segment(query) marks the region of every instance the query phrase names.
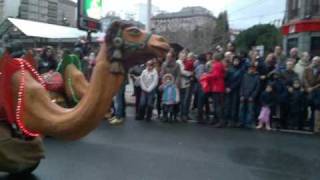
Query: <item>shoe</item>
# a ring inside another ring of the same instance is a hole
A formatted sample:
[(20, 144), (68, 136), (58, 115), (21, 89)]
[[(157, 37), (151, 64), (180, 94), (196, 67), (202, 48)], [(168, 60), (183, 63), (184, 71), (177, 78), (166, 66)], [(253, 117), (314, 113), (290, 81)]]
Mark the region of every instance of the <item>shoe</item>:
[(273, 130), (272, 129), (270, 126), (270, 124), (269, 124), (266, 125), (266, 130), (269, 131)]
[(183, 123), (187, 123), (188, 122), (187, 117), (181, 117), (180, 119)]
[(233, 122), (229, 122), (227, 125), (228, 128), (235, 128), (235, 124)]
[(111, 125), (119, 125), (123, 124), (124, 120), (121, 118), (117, 118), (115, 117), (113, 118), (109, 121), (110, 126)]
[(214, 128), (224, 128), (225, 127), (224, 123), (217, 123), (215, 126), (214, 124)]
[(235, 126), (238, 128), (245, 128), (245, 125), (241, 123), (239, 123)]
[(263, 128), (263, 126), (260, 122), (259, 125), (255, 128), (259, 130)]
[(116, 118), (116, 116), (114, 116), (108, 119), (106, 119), (110, 122), (115, 120)]
[(152, 115), (153, 109), (153, 107), (148, 107), (147, 110), (147, 116), (145, 120), (148, 122), (150, 122), (152, 118), (153, 113)]

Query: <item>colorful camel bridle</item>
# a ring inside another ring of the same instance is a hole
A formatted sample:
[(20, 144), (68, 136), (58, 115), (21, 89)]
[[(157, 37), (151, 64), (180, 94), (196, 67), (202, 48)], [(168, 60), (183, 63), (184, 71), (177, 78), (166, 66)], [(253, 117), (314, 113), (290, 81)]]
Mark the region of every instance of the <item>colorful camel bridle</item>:
[(114, 49), (111, 60), (111, 67), (110, 69), (111, 73), (118, 74), (125, 74), (125, 70), (124, 70), (122, 62), (123, 58), (123, 54), (132, 53), (139, 50), (144, 50), (147, 46), (152, 36), (152, 33), (147, 33), (147, 34), (143, 40), (139, 42), (135, 42), (126, 40), (123, 38), (123, 32), (122, 30), (118, 30), (116, 37), (113, 39), (112, 44), (112, 45)]

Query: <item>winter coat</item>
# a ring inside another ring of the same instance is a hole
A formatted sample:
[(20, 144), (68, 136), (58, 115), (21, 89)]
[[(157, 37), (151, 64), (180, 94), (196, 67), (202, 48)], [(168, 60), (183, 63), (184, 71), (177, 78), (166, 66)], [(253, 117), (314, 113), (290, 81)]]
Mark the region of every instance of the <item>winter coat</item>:
[(160, 75), (161, 79), (165, 74), (171, 74), (175, 77), (175, 81), (176, 85), (180, 86), (181, 72), (179, 64), (175, 61), (170, 61), (166, 60), (162, 65)]
[(260, 73), (260, 75), (264, 75), (268, 76), (274, 71), (276, 67), (275, 64), (264, 62), (263, 63), (263, 69)]
[(195, 65), (195, 60), (191, 59), (185, 59), (187, 60), (183, 61), (184, 69), (187, 71), (192, 71), (190, 72), (194, 71), (195, 68), (194, 63)]
[(293, 81), (295, 80), (299, 80), (299, 78), (298, 74), (293, 71), (289, 71), (288, 70), (284, 71), (281, 75), (281, 77), (284, 82), (286, 86), (291, 86), (293, 85)]
[(56, 60), (52, 58), (41, 58), (39, 62), (38, 63), (38, 71), (41, 75), (42, 74), (46, 73), (52, 70), (55, 71), (57, 67), (57, 63), (58, 64)]
[(158, 72), (154, 69), (150, 71), (149, 72), (146, 68), (142, 73), (140, 77), (140, 81), (142, 90), (146, 92), (150, 92), (154, 90), (157, 87), (159, 79), (158, 74)]
[(303, 78), (305, 70), (309, 65), (311, 63), (300, 60), (295, 66), (294, 71), (298, 74), (299, 78), (300, 81), (303, 82)]
[(142, 73), (145, 68), (145, 66), (143, 65), (137, 65), (135, 66), (129, 70), (129, 74), (132, 78), (133, 76), (133, 83), (135, 87), (139, 87), (141, 86), (140, 83), (140, 77)]
[(273, 91), (275, 95), (276, 99), (276, 101), (275, 99), (276, 104), (280, 104), (287, 103), (288, 91), (288, 90), (284, 82), (280, 79), (273, 79), (268, 82), (273, 84)]
[(236, 91), (240, 89), (241, 82), (242, 78), (243, 77), (245, 73), (244, 74), (244, 69), (242, 69), (239, 65), (238, 67), (232, 66), (227, 70), (225, 80), (225, 84), (226, 88), (230, 88), (232, 93), (232, 91)]
[(194, 71), (191, 71), (187, 70), (187, 69), (183, 60), (178, 60), (177, 63), (179, 65), (181, 74), (180, 84), (180, 88), (187, 88), (191, 86), (191, 79), (193, 72)]
[(320, 89), (319, 86), (320, 88), (320, 67), (317, 73), (316, 71), (315, 73), (314, 68), (310, 67), (309, 67), (305, 69), (304, 76), (304, 81), (303, 81), (305, 85), (306, 88), (311, 88)]
[(172, 82), (171, 83), (165, 84), (161, 86), (162, 91), (163, 89), (162, 99), (162, 103), (166, 105), (169, 105), (178, 104), (180, 100), (179, 91), (176, 85)]
[(6, 115), (5, 110), (3, 107), (0, 107), (0, 122), (5, 120), (6, 119)]
[(205, 71), (206, 69), (205, 64), (201, 63), (197, 65), (195, 69), (195, 76), (198, 81), (200, 81), (201, 76), (207, 71)]
[(306, 93), (299, 88), (300, 89), (294, 89), (293, 92), (289, 92), (288, 95), (289, 113), (294, 113), (296, 114), (303, 113), (307, 105), (307, 100)]
[(277, 62), (276, 65), (276, 71), (280, 73), (284, 73), (282, 72), (286, 71), (286, 56), (282, 55), (278, 57), (275, 58), (277, 59), (276, 62)]
[(264, 91), (264, 93), (263, 91), (260, 97), (260, 102), (262, 106), (272, 107), (275, 103), (275, 96), (273, 92), (268, 92)]
[(260, 79), (258, 74), (256, 73), (250, 74), (252, 73), (246, 73), (242, 79), (240, 91), (240, 97), (244, 97), (246, 99), (251, 98), (255, 99), (257, 96), (259, 92), (260, 83)]
[(225, 67), (222, 62), (217, 61), (213, 61), (212, 65), (212, 69), (210, 73), (209, 72), (210, 86), (210, 92), (215, 93), (224, 93), (225, 91), (225, 81), (224, 83), (225, 77)]

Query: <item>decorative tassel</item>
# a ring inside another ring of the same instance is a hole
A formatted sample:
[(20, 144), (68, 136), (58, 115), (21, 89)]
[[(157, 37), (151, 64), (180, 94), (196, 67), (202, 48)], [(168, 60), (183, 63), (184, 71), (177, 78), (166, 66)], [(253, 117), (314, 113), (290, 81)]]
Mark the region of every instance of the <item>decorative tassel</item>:
[(123, 65), (118, 61), (114, 61), (112, 62), (111, 63), (110, 68), (110, 72), (114, 74), (125, 74), (125, 71)]
[(122, 59), (123, 55), (122, 57), (122, 53), (120, 49), (115, 49), (112, 56), (112, 59), (116, 59), (117, 60)]

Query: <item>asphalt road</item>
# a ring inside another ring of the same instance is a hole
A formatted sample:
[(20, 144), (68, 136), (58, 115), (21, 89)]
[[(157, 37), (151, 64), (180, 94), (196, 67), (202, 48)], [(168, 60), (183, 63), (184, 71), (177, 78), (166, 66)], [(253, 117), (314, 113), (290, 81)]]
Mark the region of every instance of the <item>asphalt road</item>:
[(45, 139), (46, 157), (32, 177), (14, 178), (0, 175), (0, 179), (47, 180), (236, 180), (320, 180), (320, 137), (316, 136), (293, 134), (277, 132), (260, 132), (251, 130), (231, 129), (216, 129), (195, 124), (165, 124), (157, 122), (146, 123), (134, 121), (130, 116), (125, 125), (120, 127), (109, 127), (104, 121), (99, 128), (82, 140), (75, 142), (64, 142), (49, 138)]

